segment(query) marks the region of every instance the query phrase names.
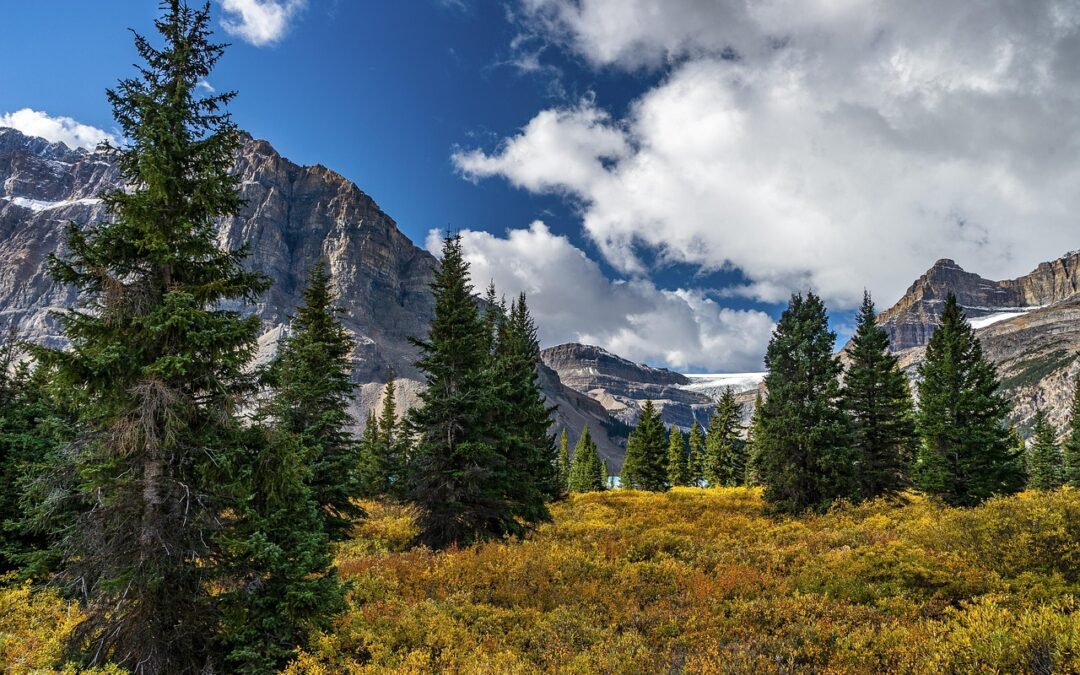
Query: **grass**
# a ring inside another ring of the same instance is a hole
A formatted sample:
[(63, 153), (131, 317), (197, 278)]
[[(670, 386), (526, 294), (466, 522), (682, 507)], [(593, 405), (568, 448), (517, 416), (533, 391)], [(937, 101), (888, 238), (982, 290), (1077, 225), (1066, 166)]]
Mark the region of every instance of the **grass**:
[[(976, 509), (950, 509), (910, 495), (900, 505), (881, 502), (838, 508), (822, 516), (776, 519), (765, 516), (759, 491), (750, 489), (677, 489), (665, 494), (620, 491), (576, 496), (553, 507), (554, 521), (522, 542), (500, 541), (439, 553), (407, 547), (415, 532), (412, 510), (399, 505), (365, 504), (371, 516), (338, 552), (339, 571), (352, 583), (350, 609), (330, 634), (318, 636), (287, 670), (293, 675), (343, 673), (810, 673), (1080, 673), (1080, 491), (1032, 492), (994, 500)], [(0, 594), (0, 654), (43, 666), (77, 611), (46, 591), (32, 598), (24, 587), (10, 587)], [(9, 667), (10, 672), (43, 672)]]

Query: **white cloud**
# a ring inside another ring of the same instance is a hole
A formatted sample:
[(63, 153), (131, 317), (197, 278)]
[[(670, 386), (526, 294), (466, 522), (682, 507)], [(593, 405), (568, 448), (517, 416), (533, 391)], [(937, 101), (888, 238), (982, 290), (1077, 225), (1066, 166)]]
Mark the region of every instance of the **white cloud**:
[[(463, 246), (475, 286), (481, 290), (493, 279), (498, 291), (511, 299), (523, 290), (545, 346), (571, 341), (598, 345), (627, 358), (678, 369), (699, 368), (714, 371), (759, 371), (765, 346), (773, 328), (773, 321), (765, 312), (724, 309), (698, 289), (663, 290), (647, 280), (608, 280), (598, 265), (564, 237), (553, 234), (544, 223), (536, 221), (527, 229), (510, 229), (504, 238), (481, 231), (462, 231)], [(432, 229), (425, 244), (430, 252), (440, 254), (442, 233)]]
[(80, 123), (70, 117), (60, 116), (54, 117), (43, 111), (38, 111), (28, 108), (24, 108), (11, 113), (0, 115), (0, 127), (14, 128), (27, 135), (41, 137), (51, 142), (61, 142), (72, 148), (94, 149), (102, 142), (106, 140), (116, 145), (118, 139), (113, 135), (98, 128)]
[(580, 207), (583, 227), (610, 263), (626, 274), (648, 274), (640, 252), (648, 248), (664, 262), (686, 262), (706, 270), (739, 268), (750, 281), (743, 287), (722, 289), (721, 294), (782, 301), (790, 291), (812, 287), (837, 307), (855, 306), (867, 286), (885, 306), (937, 258), (947, 256), (984, 275), (1001, 278), (1026, 273), (1039, 262), (1076, 248), (1080, 192), (1080, 7), (1065, 1), (853, 0), (520, 0), (527, 25), (544, 39), (576, 53), (598, 68), (667, 69), (661, 82), (641, 94), (625, 115), (615, 119), (596, 100), (538, 112), (519, 132), (493, 148), (462, 151), (453, 156), (457, 167), (472, 180), (498, 175), (529, 191), (563, 194)]
[(272, 45), (280, 41), (288, 31), (291, 20), (306, 6), (306, 0), (220, 0), (225, 15), (220, 23), (227, 32), (240, 38), (255, 46), (263, 46)]

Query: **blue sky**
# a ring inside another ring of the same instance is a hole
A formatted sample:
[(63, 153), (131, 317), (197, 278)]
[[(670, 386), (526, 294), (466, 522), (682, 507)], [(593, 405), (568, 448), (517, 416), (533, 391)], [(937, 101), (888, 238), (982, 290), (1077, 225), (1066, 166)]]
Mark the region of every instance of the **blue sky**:
[[(751, 370), (758, 368), (771, 325), (791, 291), (813, 288), (827, 299), (842, 339), (864, 286), (886, 307), (939, 256), (991, 277), (1016, 276), (1075, 247), (1076, 170), (1063, 148), (1080, 148), (1077, 12), (1068, 3), (1034, 0), (1020, 8), (1005, 0), (896, 3), (874, 0), (766, 0), (752, 7), (734, 0), (400, 0), (213, 0), (222, 39), (233, 43), (209, 83), (240, 92), (232, 108), (237, 123), (297, 163), (322, 163), (350, 178), (373, 197), (421, 247), (434, 227), (461, 227), (480, 284), (490, 277), (508, 293), (528, 291), (546, 343), (575, 339), (598, 343), (631, 358), (685, 370)], [(128, 27), (148, 34), (157, 8), (145, 0), (5, 2), (0, 58), (0, 117), (27, 108), (109, 131), (114, 128), (103, 90), (130, 73), (134, 55)]]

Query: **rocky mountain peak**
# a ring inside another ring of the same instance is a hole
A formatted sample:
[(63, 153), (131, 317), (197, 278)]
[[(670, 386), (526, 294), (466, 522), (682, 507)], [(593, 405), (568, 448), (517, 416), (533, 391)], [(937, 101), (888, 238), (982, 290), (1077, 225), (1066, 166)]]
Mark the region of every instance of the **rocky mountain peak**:
[(1015, 279), (999, 281), (990, 280), (965, 270), (952, 259), (940, 259), (908, 289), (904, 296), (892, 307), (881, 313), (878, 321), (889, 333), (893, 350), (897, 351), (925, 345), (939, 322), (941, 309), (948, 293), (954, 293), (970, 319), (976, 319), (1003, 312), (1026, 310), (1049, 305), (1066, 300), (1080, 292), (1080, 254), (1073, 253), (1054, 261), (1041, 264), (1029, 274)]

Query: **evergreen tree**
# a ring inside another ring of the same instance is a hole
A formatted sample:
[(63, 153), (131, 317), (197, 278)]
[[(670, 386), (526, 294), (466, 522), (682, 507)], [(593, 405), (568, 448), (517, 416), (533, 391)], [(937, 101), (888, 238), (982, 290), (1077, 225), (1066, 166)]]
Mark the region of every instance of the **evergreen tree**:
[(667, 460), (667, 475), (669, 486), (685, 486), (690, 484), (690, 477), (688, 465), (686, 438), (677, 426), (673, 425), (670, 430)]
[(703, 434), (699, 422), (695, 419), (692, 424), (689, 434), (689, 446), (688, 461), (687, 461), (689, 485), (697, 487), (701, 486), (704, 480), (703, 475), (703, 471), (705, 463), (705, 438)]
[(555, 439), (550, 433), (554, 408), (548, 406), (539, 383), (540, 352), (536, 328), (527, 306), (526, 296), (523, 292), (512, 303), (498, 330), (494, 372), (500, 418), (495, 425), (502, 435), (500, 446), (507, 458), (512, 475), (510, 480), (511, 492), (507, 495), (519, 520), (530, 525), (550, 520), (546, 502), (560, 496), (557, 469), (558, 457)]
[(1064, 459), (1056, 438), (1056, 432), (1040, 407), (1036, 412), (1033, 423), (1033, 435), (1031, 445), (1027, 453), (1027, 462), (1028, 488), (1038, 490), (1052, 490), (1064, 485)]
[(63, 328), (70, 350), (36, 349), (37, 358), (54, 370), (59, 385), (79, 396), (78, 438), (64, 451), (73, 464), (75, 498), (91, 506), (64, 532), (62, 577), (84, 598), (86, 617), (71, 637), (72, 649), (85, 652), (90, 665), (112, 661), (139, 674), (197, 672), (209, 667), (217, 610), (223, 517), (249, 496), (235, 492), (250, 463), (236, 404), (255, 388), (248, 367), (257, 347), (258, 317), (245, 318), (223, 306), (256, 299), (269, 285), (265, 277), (242, 269), (245, 252), (219, 249), (214, 221), (238, 212), (237, 178), (229, 174), (240, 137), (224, 109), (233, 93), (199, 95), (199, 88), (224, 50), (209, 42), (211, 9), (192, 10), (178, 0), (172, 0), (156, 26), (165, 41), (160, 50), (140, 35), (134, 39), (143, 64), (137, 76), (106, 92), (127, 145), (112, 149), (127, 187), (104, 195), (103, 203), (114, 220), (82, 229), (73, 224), (67, 230), (67, 257), (50, 261), (55, 280), (78, 288), (81, 308), (64, 313)]
[(762, 397), (759, 390), (755, 396), (755, 401), (753, 411), (747, 433), (746, 443), (747, 449), (747, 456), (745, 480), (747, 486), (756, 486), (761, 484), (760, 475), (760, 457), (758, 440), (761, 436), (761, 417)]
[(517, 519), (514, 507), (507, 499), (515, 473), (506, 456), (499, 451), (499, 392), (493, 382), (492, 339), (472, 295), (467, 262), (463, 259), (460, 236), (447, 236), (444, 240), (442, 265), (431, 286), (435, 299), (435, 314), (426, 340), (412, 339), (422, 354), (416, 365), (426, 374), (427, 387), (420, 396), (422, 404), (409, 412), (409, 427), (413, 440), (408, 479), (408, 499), (421, 508), (419, 541), (436, 549), (456, 544), (466, 545), (478, 539), (522, 533), (525, 526)]
[(746, 445), (741, 436), (742, 426), (742, 405), (738, 403), (734, 392), (730, 387), (726, 387), (721, 394), (713, 413), (705, 439), (705, 460), (703, 470), (704, 479), (710, 487), (724, 486), (729, 487), (741, 485), (745, 482), (746, 464)]
[(301, 304), (291, 322), (289, 335), (281, 341), (277, 355), (269, 369), (269, 380), (274, 390), (268, 412), (269, 422), (278, 431), (295, 435), (311, 468), (307, 481), (312, 496), (321, 511), (325, 529), (332, 542), (348, 539), (355, 520), (363, 516), (363, 511), (352, 501), (362, 493), (357, 470), (360, 459), (359, 447), (349, 430), (353, 421), (348, 409), (353, 398), (351, 355), (354, 347), (352, 337), (341, 324), (338, 316), (343, 310), (334, 304), (331, 279), (322, 261), (311, 268)]
[(609, 471), (606, 460), (600, 459), (598, 454), (599, 464), (599, 478), (601, 490), (606, 490), (609, 486)]
[(851, 420), (854, 446), (856, 454), (859, 497), (866, 499), (897, 494), (910, 485), (909, 471), (917, 444), (914, 419), (914, 408), (906, 378), (899, 367), (897, 358), (889, 352), (888, 334), (876, 324), (876, 314), (870, 294), (864, 291), (863, 303), (857, 319), (857, 327), (848, 352), (851, 362), (845, 376), (842, 394), (844, 408)]
[(647, 400), (642, 407), (640, 418), (628, 441), (621, 476), (621, 485), (626, 488), (654, 491), (664, 491), (668, 488), (666, 465), (668, 443), (664, 426), (659, 413), (651, 400)]
[(303, 444), (301, 434), (259, 425), (247, 430), (249, 449), (254, 458), (247, 481), (250, 498), (240, 506), (240, 520), (226, 538), (232, 581), (219, 598), (224, 608), (220, 639), (230, 671), (255, 675), (279, 672), (314, 631), (329, 631), (334, 617), (345, 609), (345, 589), (333, 568), (324, 511), (318, 505), (311, 484), (319, 463), (311, 456), (312, 448)]
[(384, 388), (382, 409), (377, 419), (373, 414), (369, 416), (360, 440), (359, 477), (361, 495), (372, 498), (385, 498), (399, 494), (405, 460), (404, 439), (396, 415), (395, 384), (393, 374), (389, 373)]
[(569, 490), (569, 479), (571, 468), (569, 449), (568, 433), (565, 427), (561, 431), (558, 470), (560, 488), (562, 494), (566, 494)]
[(798, 514), (808, 509), (825, 510), (835, 499), (855, 497), (857, 493), (853, 471), (854, 458), (848, 421), (839, 404), (839, 385), (840, 363), (833, 353), (836, 335), (829, 330), (825, 306), (815, 294), (809, 292), (805, 298), (798, 294), (793, 295), (774, 332), (765, 357), (767, 395), (759, 409), (760, 425), (755, 436), (758, 474), (765, 487), (765, 497), (775, 511)]
[(570, 493), (594, 492), (604, 490), (606, 486), (606, 477), (602, 479), (601, 474), (606, 474), (606, 470), (599, 456), (596, 444), (592, 439), (589, 427), (586, 425), (574, 449), (573, 457), (568, 484)]
[(949, 294), (944, 305), (940, 324), (928, 343), (925, 361), (920, 367), (919, 407), (917, 425), (922, 441), (914, 471), (916, 486), (954, 506), (975, 505), (996, 494), (1009, 494), (1024, 488), (1024, 474), (1021, 457), (1011, 445), (1006, 420), (1010, 407), (1008, 401), (1000, 394), (996, 368), (984, 357), (980, 343), (966, 319), (954, 295)]
[(65, 528), (74, 519), (74, 504), (57, 503), (54, 496), (63, 492), (52, 490), (46, 479), (53, 473), (66, 467), (60, 449), (73, 436), (68, 404), (52, 384), (47, 368), (32, 366), (29, 361), (18, 362), (17, 341), (13, 332), (0, 345), (0, 573), (20, 569), (20, 576), (46, 580), (58, 562), (49, 532)]
[(1078, 376), (1074, 385), (1074, 394), (1071, 409), (1068, 434), (1063, 443), (1064, 483), (1080, 490), (1080, 376)]

